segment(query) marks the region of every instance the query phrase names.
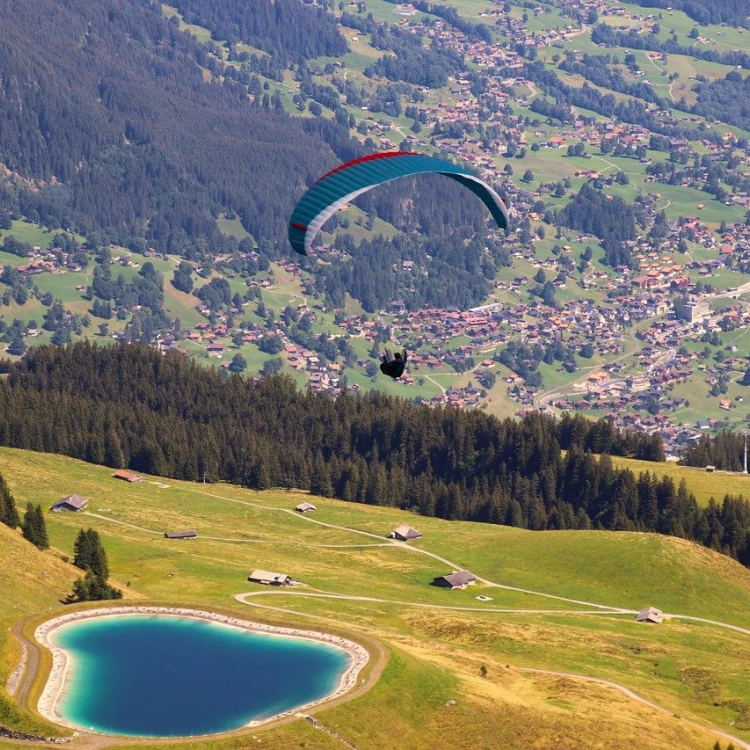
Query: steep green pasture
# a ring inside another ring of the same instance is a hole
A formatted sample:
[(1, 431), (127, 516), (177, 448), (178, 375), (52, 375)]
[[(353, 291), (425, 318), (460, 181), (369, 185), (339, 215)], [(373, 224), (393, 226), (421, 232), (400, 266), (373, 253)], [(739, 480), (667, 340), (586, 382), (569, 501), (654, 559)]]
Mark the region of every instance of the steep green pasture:
[[(10, 230), (4, 230), (0, 232), (0, 240), (6, 236), (12, 236), (22, 242), (30, 243), (33, 246), (40, 247), (45, 249), (50, 247), (54, 238), (56, 232), (35, 223), (22, 219), (12, 221), (12, 226)], [(22, 265), (27, 261), (20, 259), (18, 264)], [(3, 259), (3, 264), (8, 262)], [(7, 255), (3, 252), (3, 256)]]

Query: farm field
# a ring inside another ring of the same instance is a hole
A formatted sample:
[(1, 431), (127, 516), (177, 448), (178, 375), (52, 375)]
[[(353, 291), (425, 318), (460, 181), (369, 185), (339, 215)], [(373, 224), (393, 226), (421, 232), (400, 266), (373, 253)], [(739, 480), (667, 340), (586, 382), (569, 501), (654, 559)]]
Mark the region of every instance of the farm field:
[[(8, 530), (0, 530), (0, 618), (6, 627), (49, 606), (53, 615), (78, 572), (60, 556), (70, 556), (78, 528), (96, 528), (108, 552), (113, 583), (125, 590), (126, 602), (206, 607), (250, 619), (334, 630), (388, 649), (386, 670), (363, 696), (315, 713), (317, 719), (362, 749), (382, 747), (397, 720), (401, 737), (413, 739), (415, 747), (487, 747), (487, 737), (520, 737), (531, 744), (547, 736), (551, 726), (562, 743), (596, 733), (604, 742), (625, 741), (637, 731), (648, 731), (653, 747), (711, 747), (715, 740), (711, 726), (750, 739), (750, 689), (743, 677), (750, 635), (692, 619), (688, 616), (743, 626), (750, 601), (750, 572), (728, 558), (680, 540), (645, 534), (598, 532), (531, 532), (507, 527), (443, 521), (392, 509), (316, 498), (292, 491), (253, 492), (229, 485), (196, 484), (153, 477), (132, 485), (112, 479), (112, 470), (57, 456), (0, 448), (0, 468), (21, 508), (29, 500), (45, 507), (72, 491), (89, 498), (88, 508), (79, 514), (45, 513), (52, 549), (42, 554)], [(325, 736), (300, 720), (254, 733), (266, 747), (327, 747)], [(44, 721), (0, 691), (3, 722), (36, 731), (47, 731)], [(431, 578), (449, 572), (451, 565), (466, 567), (486, 581), (458, 592), (430, 587)], [(536, 674), (525, 669), (538, 669), (613, 681), (668, 709), (668, 715), (638, 704), (609, 687), (552, 674)], [(253, 568), (283, 571), (302, 583), (289, 590), (273, 590), (245, 581)], [(634, 623), (632, 612), (651, 603), (676, 614), (659, 627)], [(19, 657), (18, 641), (6, 635), (0, 643), (0, 685), (4, 683)], [(410, 549), (385, 538), (396, 525), (406, 522), (425, 534)], [(199, 538), (189, 541), (165, 541), (164, 530), (195, 527)], [(240, 737), (201, 743), (201, 747), (240, 747)], [(318, 508), (302, 517), (291, 509), (308, 497)], [(86, 735), (70, 746), (87, 747)], [(479, 592), (491, 600), (476, 601)]]

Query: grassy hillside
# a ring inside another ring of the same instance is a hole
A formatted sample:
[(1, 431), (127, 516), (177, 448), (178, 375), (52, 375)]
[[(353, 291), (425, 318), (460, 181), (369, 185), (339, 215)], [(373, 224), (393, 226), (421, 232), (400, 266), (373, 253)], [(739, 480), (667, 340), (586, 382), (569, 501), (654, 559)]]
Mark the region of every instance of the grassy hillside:
[[(52, 551), (39, 553), (10, 531), (0, 537), (0, 600), (2, 679), (17, 661), (18, 650), (8, 628), (29, 613), (51, 607), (69, 590), (76, 571), (58, 559), (70, 553), (78, 528), (92, 526), (102, 534), (113, 576), (128, 594), (157, 602), (220, 607), (246, 617), (344, 630), (354, 637), (375, 638), (390, 651), (390, 660), (378, 682), (366, 695), (316, 714), (323, 723), (362, 749), (388, 746), (396, 735), (402, 747), (578, 746), (584, 738), (598, 737), (598, 747), (625, 747), (647, 732), (651, 747), (712, 748), (717, 736), (673, 714), (750, 739), (750, 688), (745, 677), (750, 635), (677, 617), (656, 628), (634, 623), (632, 615), (606, 608), (637, 609), (652, 604), (670, 612), (746, 626), (750, 604), (750, 572), (725, 557), (682, 541), (640, 534), (595, 532), (538, 532), (418, 517), (390, 509), (315, 498), (318, 511), (302, 518), (291, 510), (306, 494), (283, 491), (253, 492), (226, 485), (203, 485), (153, 478), (134, 486), (113, 480), (110, 470), (62, 457), (0, 448), (0, 469), (20, 504), (32, 499), (46, 508), (57, 498), (77, 491), (91, 500), (84, 514), (47, 514)], [(255, 734), (268, 747), (329, 747), (329, 736), (299, 721)], [(454, 593), (429, 586), (432, 577), (449, 572), (451, 565), (465, 566), (489, 582)], [(305, 585), (287, 592), (248, 584), (247, 575), (255, 567), (286, 572)], [(611, 680), (668, 709), (669, 715), (635, 702), (610, 687), (561, 676), (524, 672), (530, 668)], [(389, 543), (384, 535), (404, 521), (425, 533), (416, 550)], [(197, 528), (199, 539), (173, 543), (163, 538), (165, 529)], [(199, 746), (241, 747), (240, 739), (205, 742)], [(19, 714), (3, 720), (28, 727), (32, 720)], [(244, 605), (231, 597), (245, 593)], [(476, 601), (480, 591), (492, 601)]]
[(79, 571), (71, 565), (63, 562), (58, 555), (51, 552), (42, 552), (22, 538), (19, 531), (10, 530), (0, 523), (0, 724), (22, 727), (29, 731), (49, 734), (51, 728), (44, 722), (20, 711), (10, 698), (5, 688), (7, 680), (21, 657), (21, 651), (17, 640), (10, 635), (11, 627), (20, 620), (34, 613), (60, 606), (60, 599), (70, 591)]
[(659, 476), (665, 475), (671, 477), (677, 485), (684, 479), (696, 498), (699, 505), (706, 506), (711, 497), (720, 502), (725, 494), (739, 496), (750, 497), (750, 475), (746, 476), (738, 473), (720, 472), (708, 473), (705, 469), (678, 465), (670, 462), (656, 463), (618, 457), (612, 457), (613, 464), (618, 468), (628, 468), (637, 476), (642, 472), (648, 471)]

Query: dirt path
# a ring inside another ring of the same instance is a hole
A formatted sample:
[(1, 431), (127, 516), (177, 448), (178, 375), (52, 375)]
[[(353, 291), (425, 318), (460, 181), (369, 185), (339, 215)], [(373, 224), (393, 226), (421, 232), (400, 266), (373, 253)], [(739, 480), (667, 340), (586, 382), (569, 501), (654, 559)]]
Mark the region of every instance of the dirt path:
[(438, 605), (426, 603), (403, 601), (364, 596), (350, 595), (316, 591), (297, 591), (285, 589), (274, 590), (270, 589), (237, 594), (233, 598), (240, 603), (249, 604), (247, 598), (251, 597), (273, 595), (296, 596), (366, 602), (392, 604), (430, 609), (483, 613), (536, 614), (594, 614), (603, 615), (636, 614), (637, 610), (592, 609), (582, 610), (558, 609), (508, 608), (459, 606), (449, 605)]
[(613, 168), (617, 170), (618, 172), (622, 171), (621, 168), (617, 165), (607, 160), (602, 157), (597, 155), (593, 155), (593, 157), (602, 161), (608, 165), (608, 168)]
[(21, 675), (14, 694), (14, 700), (19, 704), (23, 706), (27, 705), (29, 693), (40, 663), (40, 646), (34, 642), (29, 641), (23, 633), (23, 628), (30, 618), (28, 617), (17, 623), (12, 627), (11, 631), (21, 644), (25, 651), (26, 655), (25, 667)]
[(324, 732), (336, 741), (353, 750), (358, 750), (357, 746), (350, 741), (335, 730), (332, 729), (323, 724), (320, 720), (310, 715), (309, 717), (306, 716), (311, 723), (313, 727)]
[[(328, 523), (311, 518), (307, 515), (301, 515), (293, 510), (251, 503), (197, 490), (195, 491), (217, 499), (221, 499), (258, 508), (290, 514), (296, 518), (328, 528), (354, 533), (376, 539), (382, 543), (383, 537), (374, 533)], [(535, 595), (595, 608), (618, 611), (619, 608), (543, 593), (497, 583), (477, 575), (477, 580), (489, 586)], [(388, 545), (428, 556), (455, 570), (462, 570), (462, 566), (448, 559), (424, 549), (395, 540), (391, 540)]]
[(438, 387), (443, 395), (447, 394), (446, 393), (446, 390), (441, 384), (434, 380), (431, 376), (427, 375), (424, 375), (425, 379), (429, 381)]
[[(633, 700), (660, 712), (675, 717), (674, 712), (656, 703), (642, 697), (626, 686), (610, 680), (578, 674), (526, 667), (515, 667), (521, 672), (532, 674), (559, 677), (600, 685), (614, 689)], [(255, 592), (235, 596), (236, 600), (250, 606), (272, 611), (304, 616), (336, 623), (341, 622), (318, 615), (303, 613), (283, 608), (257, 604), (258, 603), (247, 601), (245, 597), (269, 593), (289, 594), (293, 592), (284, 591), (274, 592)], [(678, 717), (682, 720), (702, 730), (711, 732), (734, 743), (736, 747), (746, 750), (750, 750), (750, 744), (711, 725), (704, 725), (697, 721), (684, 717)], [(370, 600), (366, 597), (352, 597), (336, 596), (333, 598), (360, 599)], [(512, 611), (523, 612), (523, 610), (509, 610)]]
[[(249, 539), (220, 537), (200, 535), (200, 539), (233, 543), (262, 544), (280, 545), (287, 544), (295, 546), (301, 546), (317, 548), (330, 548), (337, 549), (378, 547), (393, 546), (390, 542), (381, 540), (379, 543), (357, 544), (329, 544), (311, 543), (296, 541), (291, 541), (287, 542), (276, 540)], [(91, 516), (116, 524), (154, 535), (163, 536), (162, 532), (150, 529), (102, 515), (85, 511), (81, 514)]]

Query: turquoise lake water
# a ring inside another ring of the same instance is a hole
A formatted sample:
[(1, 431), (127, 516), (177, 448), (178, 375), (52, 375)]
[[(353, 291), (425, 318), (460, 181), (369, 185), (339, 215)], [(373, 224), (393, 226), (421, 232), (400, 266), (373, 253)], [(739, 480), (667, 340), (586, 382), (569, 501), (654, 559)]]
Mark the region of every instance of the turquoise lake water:
[(65, 625), (54, 633), (54, 642), (68, 653), (69, 665), (65, 691), (58, 704), (59, 715), (78, 726), (112, 734), (151, 737), (208, 734), (240, 728), (251, 720), (260, 720), (322, 698), (334, 691), (351, 658), (342, 650), (323, 643), (245, 631), (209, 622), (162, 615), (102, 617)]

